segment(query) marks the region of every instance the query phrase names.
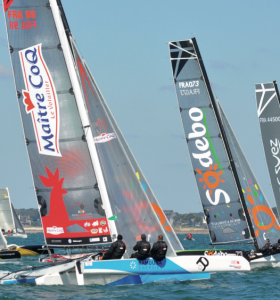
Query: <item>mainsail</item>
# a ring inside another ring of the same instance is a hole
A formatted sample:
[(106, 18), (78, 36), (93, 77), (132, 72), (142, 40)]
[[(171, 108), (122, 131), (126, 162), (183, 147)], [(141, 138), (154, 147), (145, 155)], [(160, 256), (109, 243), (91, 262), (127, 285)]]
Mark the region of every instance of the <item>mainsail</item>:
[[(122, 233), (130, 255), (137, 237), (146, 232), (150, 241), (156, 241), (158, 235), (168, 233), (168, 256), (176, 255), (171, 240), (177, 242), (175, 249), (183, 249), (165, 219), (163, 213), (157, 202), (150, 203), (149, 197), (138, 177), (140, 172), (131, 158), (121, 134), (98, 89), (85, 63), (79, 54), (73, 40), (60, 0), (14, 0), (4, 5), (10, 50), (23, 125), (30, 162), (47, 244), (59, 247), (87, 245), (109, 242), (116, 237), (117, 233)], [(16, 25), (19, 30), (14, 30)]]
[(255, 84), (255, 88), (257, 105), (257, 110), (261, 132), (265, 155), (270, 177), (275, 199), (277, 205), (278, 213), (280, 212), (280, 144), (280, 128), (279, 124), (280, 120), (280, 101), (278, 89), (276, 81), (272, 81), (274, 82), (268, 83)]
[(8, 188), (4, 188), (0, 189), (0, 229), (4, 229), (6, 233), (8, 230), (14, 233), (25, 234), (24, 228), (19, 220), (17, 215), (11, 202), (9, 193)]
[(181, 118), (198, 188), (212, 243), (227, 243), (247, 240), (251, 238), (254, 233), (253, 229), (244, 217), (244, 213), (248, 214), (243, 208), (244, 198), (241, 194), (241, 189), (235, 175), (235, 168), (230, 158), (230, 153), (210, 84), (205, 69), (195, 38), (184, 41), (170, 42), (169, 44), (172, 69)]
[[(71, 39), (81, 84), (84, 94), (85, 103), (91, 120), (91, 124), (95, 137), (95, 141), (100, 161), (102, 166), (103, 174), (106, 174), (105, 179), (110, 199), (114, 203), (113, 210), (123, 221), (115, 223), (120, 233), (126, 231), (126, 239), (130, 239), (135, 240), (135, 232), (139, 237), (142, 231), (146, 232), (150, 235), (150, 239), (155, 241), (158, 234), (164, 234), (169, 240), (174, 250), (183, 250), (182, 246), (159, 204), (142, 172), (113, 116), (94, 79), (85, 61), (80, 54), (73, 38)], [(160, 228), (156, 218), (160, 219)], [(130, 232), (130, 237), (127, 236)]]
[(61, 29), (56, 27), (53, 11), (48, 0), (16, 0), (14, 1), (4, 1), (4, 6), (9, 46), (15, 81), (18, 100), (35, 189), (41, 214), (45, 237), (48, 245), (60, 247), (67, 246), (91, 245), (97, 243), (106, 243), (111, 241), (111, 234), (117, 234), (113, 226), (109, 227), (106, 212), (102, 206), (100, 193), (97, 187), (97, 181), (88, 143), (85, 137), (85, 132), (77, 105), (73, 84), (70, 78), (66, 60), (59, 35)]
[[(269, 238), (271, 243), (276, 243), (280, 237), (280, 226), (273, 212), (270, 207), (264, 194), (243, 152), (239, 144), (222, 108), (219, 102), (218, 102), (224, 128), (238, 176), (240, 184), (246, 200), (246, 204), (250, 217), (249, 222), (253, 222), (252, 223), (259, 248), (263, 247), (267, 238)], [(243, 218), (245, 219), (245, 214)]]

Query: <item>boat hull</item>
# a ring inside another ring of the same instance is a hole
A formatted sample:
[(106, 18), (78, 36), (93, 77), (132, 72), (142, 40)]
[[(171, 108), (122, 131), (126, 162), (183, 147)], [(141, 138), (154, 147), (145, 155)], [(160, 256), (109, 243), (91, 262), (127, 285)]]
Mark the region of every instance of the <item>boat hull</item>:
[[(44, 247), (46, 246), (40, 245), (29, 245), (19, 246), (15, 245), (15, 247), (9, 247), (9, 244), (8, 246), (10, 250), (20, 251), (21, 256), (32, 256), (44, 254), (48, 254), (48, 252), (47, 248)], [(54, 251), (53, 249), (49, 249), (50, 252), (53, 253), (54, 253)]]
[(72, 261), (67, 263), (62, 263), (50, 266), (13, 273), (1, 278), (1, 284), (32, 282), (38, 285), (91, 285), (95, 284), (102, 285), (116, 285), (143, 284), (151, 282), (164, 281), (177, 281), (206, 279), (210, 278), (209, 272), (219, 272), (250, 271), (250, 266), (248, 260), (241, 256), (237, 258), (233, 258), (229, 256), (214, 256), (208, 257), (196, 255), (169, 257), (159, 262), (151, 258), (142, 261), (135, 259), (129, 259), (101, 261), (93, 261), (90, 257)]

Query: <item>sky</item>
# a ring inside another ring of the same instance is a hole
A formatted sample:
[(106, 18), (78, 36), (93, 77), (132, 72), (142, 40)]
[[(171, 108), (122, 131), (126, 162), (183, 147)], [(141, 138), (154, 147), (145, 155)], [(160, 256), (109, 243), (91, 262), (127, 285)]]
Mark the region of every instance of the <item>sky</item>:
[[(233, 1), (143, 0), (139, 1), (129, 0), (62, 0), (71, 31), (97, 83), (143, 172), (163, 209), (172, 209), (178, 213), (201, 212), (202, 208), (185, 140), (174, 87), (169, 56), (168, 42), (196, 38), (210, 81), (249, 162), (270, 204), (275, 207), (275, 202), (266, 165), (258, 121), (254, 88), (254, 83), (280, 81), (280, 39), (279, 1), (239, 0)], [(28, 208), (37, 206), (14, 85), (3, 14), (0, 14), (0, 89), (1, 93), (0, 110), (0, 187), (8, 187), (15, 208)]]

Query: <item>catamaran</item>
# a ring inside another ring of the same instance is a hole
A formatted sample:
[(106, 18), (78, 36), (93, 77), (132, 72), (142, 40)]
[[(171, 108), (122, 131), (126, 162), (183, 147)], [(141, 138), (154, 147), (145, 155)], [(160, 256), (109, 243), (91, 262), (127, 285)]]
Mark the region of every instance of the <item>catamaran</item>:
[[(183, 248), (167, 219), (141, 171), (111, 113), (85, 61), (79, 52), (71, 32), (60, 0), (5, 0), (4, 5), (9, 47), (15, 80), (17, 95), (36, 194), (40, 210), (46, 243), (50, 247), (73, 249), (81, 247), (104, 247), (115, 240), (119, 233), (123, 234), (127, 249), (122, 260), (99, 261), (100, 253), (94, 250), (82, 257), (73, 259), (70, 254), (69, 260), (10, 273), (5, 271), (0, 275), (2, 284), (29, 282), (40, 284), (74, 284), (81, 285), (94, 284), (113, 285), (136, 284), (165, 280), (177, 281), (209, 278), (209, 272), (250, 270), (249, 262), (243, 257), (203, 257), (199, 255), (184, 255)], [(167, 256), (161, 263), (149, 258), (144, 261), (129, 258), (133, 251), (133, 247), (142, 233), (146, 233), (149, 241), (155, 242), (160, 234), (164, 236), (168, 247)], [(176, 255), (178, 250), (182, 255)]]
[[(194, 37), (189, 40), (169, 43), (171, 63), (181, 118), (198, 188), (203, 209), (208, 227), (212, 245), (221, 245), (253, 242), (256, 250), (249, 253), (241, 252), (241, 254), (249, 260), (252, 266), (266, 265), (278, 258), (278, 254), (272, 256), (259, 251), (264, 245), (267, 238), (273, 243), (277, 242), (280, 237), (280, 226), (263, 193), (260, 186), (255, 177), (220, 105), (218, 109), (196, 40)], [(224, 251), (206, 251), (205, 254), (220, 255), (230, 253), (235, 250), (228, 250)]]

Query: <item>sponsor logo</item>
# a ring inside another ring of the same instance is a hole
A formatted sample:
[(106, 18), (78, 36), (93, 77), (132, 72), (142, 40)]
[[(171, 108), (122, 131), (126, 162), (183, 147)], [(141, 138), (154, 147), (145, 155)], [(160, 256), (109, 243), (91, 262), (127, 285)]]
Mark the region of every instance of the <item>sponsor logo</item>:
[(62, 243), (62, 240), (51, 240), (52, 243)]
[(83, 241), (81, 240), (73, 240), (73, 243), (81, 243)]
[(103, 229), (102, 228), (98, 228), (99, 232), (99, 233), (103, 233)]
[(229, 254), (226, 252), (211, 250), (210, 251), (206, 251), (205, 250), (204, 255), (213, 256), (228, 256), (226, 255), (236, 256), (236, 254)]
[(79, 210), (78, 213), (80, 214), (84, 214), (86, 212), (83, 210)]
[(47, 227), (47, 233), (54, 235), (56, 235), (63, 234), (64, 232), (63, 227), (58, 227), (54, 226), (52, 227)]
[[(204, 182), (203, 188), (205, 192), (206, 197), (211, 204), (212, 205), (219, 205), (220, 199), (224, 199), (225, 203), (229, 203), (231, 201), (229, 195), (223, 190), (219, 188), (220, 184), (226, 182), (219, 177), (223, 174), (223, 170), (214, 149), (208, 130), (207, 126), (205, 112), (198, 108), (194, 107), (189, 110), (189, 115), (190, 119), (194, 122), (191, 127), (193, 131), (188, 134), (188, 139), (192, 139), (195, 140), (196, 149), (200, 152), (196, 153), (191, 153), (191, 156), (199, 161), (200, 165), (205, 168), (210, 168), (206, 171), (201, 171), (200, 169), (196, 169), (197, 173), (203, 177), (199, 178), (199, 182)], [(215, 159), (217, 163), (213, 167), (213, 163), (212, 154)], [(217, 170), (219, 166), (220, 171)], [(214, 193), (214, 200), (212, 198)], [(211, 151), (209, 150), (211, 147)]]
[(97, 143), (103, 143), (108, 142), (113, 139), (116, 138), (115, 134), (113, 133), (109, 133), (107, 134), (103, 134), (100, 136), (94, 138), (94, 142)]
[[(103, 237), (103, 241), (105, 242), (108, 241), (107, 237)], [(119, 248), (122, 249), (124, 248)]]
[(94, 221), (92, 224), (92, 226), (98, 226), (99, 224), (99, 222), (98, 221)]
[[(108, 144), (109, 146), (110, 141), (116, 137), (114, 133), (108, 133), (107, 129), (108, 125), (107, 125), (105, 120), (102, 118), (103, 119), (98, 119), (98, 121), (94, 123), (99, 127), (99, 133), (98, 137), (95, 137), (94, 140), (95, 143), (103, 143), (108, 142), (107, 146)], [(105, 133), (102, 133), (102, 127), (104, 127)]]
[(88, 222), (85, 222), (84, 225), (86, 227), (90, 227), (92, 225)]
[(91, 232), (93, 234), (97, 234), (98, 233), (98, 229), (92, 229)]
[(92, 242), (96, 242), (100, 241), (100, 238), (90, 238), (89, 241)]
[(203, 257), (200, 257), (196, 263), (198, 265), (198, 269), (202, 271), (205, 271), (208, 266), (209, 266), (209, 262), (207, 258)]
[(23, 102), (25, 106), (26, 113), (30, 115), (32, 120), (36, 138), (39, 153), (44, 155), (57, 156), (61, 156), (59, 148), (59, 124), (60, 120), (59, 115), (59, 108), (56, 90), (50, 73), (42, 55), (41, 46), (43, 44), (39, 44), (25, 49), (19, 52), (20, 59), (26, 90), (22, 90), (23, 98)]
[(102, 226), (106, 225), (106, 221), (102, 220), (100, 223), (101, 227)]
[(238, 261), (231, 261), (231, 264), (240, 264), (240, 262)]
[(136, 263), (135, 262), (131, 262), (130, 265), (131, 269), (133, 269), (133, 271), (136, 267)]
[(232, 267), (237, 269), (241, 269), (241, 266), (239, 265), (229, 265), (229, 267)]
[(68, 239), (68, 243), (71, 244), (72, 242), (72, 240), (70, 239)]
[(105, 233), (107, 233), (109, 231), (107, 227), (102, 231)]

